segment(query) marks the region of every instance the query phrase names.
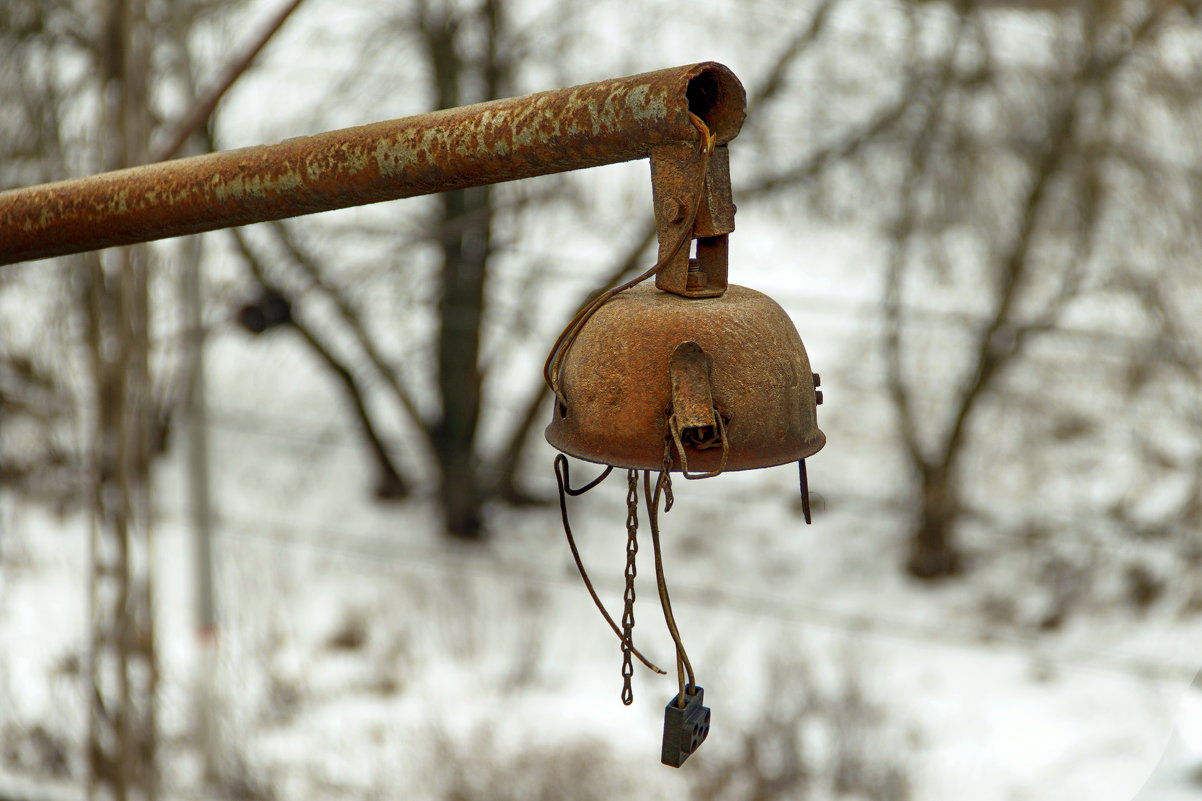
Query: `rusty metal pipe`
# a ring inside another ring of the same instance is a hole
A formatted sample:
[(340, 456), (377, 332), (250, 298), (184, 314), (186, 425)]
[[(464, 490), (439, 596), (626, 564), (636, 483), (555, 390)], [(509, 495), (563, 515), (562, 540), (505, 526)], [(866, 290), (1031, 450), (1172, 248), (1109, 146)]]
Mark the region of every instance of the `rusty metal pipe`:
[(745, 115), (745, 92), (735, 75), (722, 64), (707, 62), (286, 140), (278, 143), (175, 160), (0, 193), (0, 264), (62, 255), (384, 201), (650, 157), (653, 146), (696, 140), (697, 132), (688, 119), (689, 110), (701, 117), (724, 143), (737, 135)]

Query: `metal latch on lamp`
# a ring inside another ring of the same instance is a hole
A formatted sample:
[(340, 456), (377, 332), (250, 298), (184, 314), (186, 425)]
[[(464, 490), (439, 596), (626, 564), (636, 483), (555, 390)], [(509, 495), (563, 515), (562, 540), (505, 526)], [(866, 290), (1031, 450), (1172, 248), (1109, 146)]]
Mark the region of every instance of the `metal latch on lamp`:
[[(668, 424), (684, 477), (690, 479), (716, 476), (725, 469), (729, 448), (725, 422), (713, 399), (711, 380), (711, 358), (697, 342), (687, 341), (677, 346), (671, 356), (669, 366), (672, 391), (672, 405), (669, 411)], [(702, 474), (689, 474), (687, 450), (688, 446), (700, 450), (722, 447), (721, 462), (716, 470)]]

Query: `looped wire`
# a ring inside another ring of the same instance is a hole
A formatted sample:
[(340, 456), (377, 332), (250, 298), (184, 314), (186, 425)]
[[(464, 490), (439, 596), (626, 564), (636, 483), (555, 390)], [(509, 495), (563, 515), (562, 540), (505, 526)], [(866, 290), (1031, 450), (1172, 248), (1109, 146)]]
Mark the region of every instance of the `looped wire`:
[[(729, 449), (725, 423), (722, 416), (717, 409), (713, 409), (715, 424), (720, 440), (722, 451), (720, 462), (716, 470), (704, 473), (690, 474), (688, 466), (686, 449), (683, 443), (679, 421), (675, 413), (669, 415), (668, 426), (681, 463), (681, 473), (685, 479), (694, 480), (715, 477), (724, 472), (728, 461)], [(667, 460), (670, 464), (670, 454)]]
[(692, 238), (693, 228), (705, 194), (705, 180), (708, 173), (708, 164), (717, 142), (716, 134), (711, 133), (703, 120), (692, 112), (688, 112), (689, 121), (700, 132), (699, 151), (702, 157), (701, 179), (691, 207), (687, 225), (683, 226), (681, 234), (666, 255), (648, 270), (632, 279), (597, 296), (580, 309), (558, 336), (544, 364), (544, 380), (555, 395), (558, 402), (566, 406), (567, 402), (560, 387), (560, 374), (563, 360), (586, 323), (606, 303), (617, 295), (658, 274), (680, 251)]
[[(559, 490), (559, 501), (562, 521), (565, 533), (575, 564), (594, 603), (616, 636), (626, 644), (626, 639), (598, 596), (584, 566), (571, 529), (567, 512), (566, 497), (580, 495), (601, 483), (614, 469), (609, 465), (600, 476), (582, 487), (574, 490), (570, 487), (569, 468), (566, 456), (558, 454), (554, 461), (554, 470)], [(649, 661), (642, 653), (631, 644), (630, 653), (649, 669), (661, 675), (667, 675), (665, 671)]]
[(669, 472), (661, 472), (652, 491), (650, 478), (651, 471), (644, 471), (643, 490), (648, 508), (648, 520), (652, 539), (657, 586), (666, 623), (676, 648), (676, 661), (679, 687), (678, 704), (682, 709), (686, 703), (686, 689), (693, 689), (695, 694), (696, 683), (693, 668), (684, 647), (683, 642), (674, 618), (663, 569), (658, 520), (659, 501), (664, 488), (670, 481)]

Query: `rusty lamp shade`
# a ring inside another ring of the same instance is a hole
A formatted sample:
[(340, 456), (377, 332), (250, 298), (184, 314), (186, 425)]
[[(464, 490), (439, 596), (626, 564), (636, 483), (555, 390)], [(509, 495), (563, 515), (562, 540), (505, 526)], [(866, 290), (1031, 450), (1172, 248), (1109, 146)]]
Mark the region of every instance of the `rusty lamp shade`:
[(546, 432), (547, 441), (560, 451), (583, 460), (631, 469), (662, 470), (668, 452), (672, 470), (691, 474), (760, 468), (799, 461), (819, 451), (826, 441), (816, 422), (816, 407), (822, 398), (801, 338), (785, 311), (766, 294), (733, 284), (718, 298), (684, 298), (643, 283), (615, 296), (592, 316), (564, 358), (560, 378), (562, 393)]

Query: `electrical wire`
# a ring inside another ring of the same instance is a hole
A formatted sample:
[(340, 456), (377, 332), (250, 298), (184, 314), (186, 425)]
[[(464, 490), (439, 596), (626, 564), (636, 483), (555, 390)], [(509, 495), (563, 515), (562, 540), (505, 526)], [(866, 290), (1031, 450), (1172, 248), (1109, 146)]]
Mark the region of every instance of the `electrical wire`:
[(698, 173), (700, 177), (690, 208), (690, 212), (677, 238), (667, 252), (649, 269), (637, 276), (602, 293), (581, 308), (560, 333), (547, 356), (544, 366), (544, 381), (563, 405), (567, 405), (560, 386), (560, 373), (563, 361), (578, 336), (594, 314), (617, 295), (660, 273), (693, 238), (693, 229), (705, 195), (705, 185), (709, 162), (716, 145), (716, 137), (696, 114), (688, 111), (688, 117), (700, 135), (698, 146), (701, 158)]

